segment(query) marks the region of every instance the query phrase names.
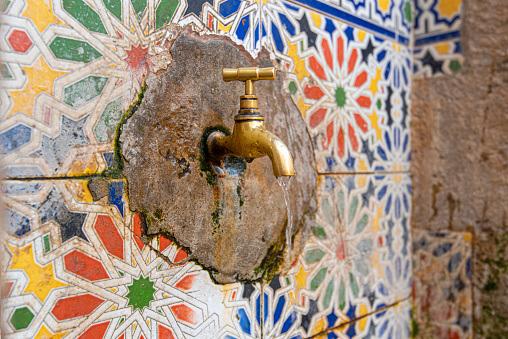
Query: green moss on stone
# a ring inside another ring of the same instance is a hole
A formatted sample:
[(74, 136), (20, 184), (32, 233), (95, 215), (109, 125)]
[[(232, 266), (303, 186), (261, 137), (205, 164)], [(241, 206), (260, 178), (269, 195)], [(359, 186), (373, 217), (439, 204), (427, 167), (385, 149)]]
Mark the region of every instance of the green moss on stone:
[(419, 333), (419, 326), (415, 318), (414, 319), (415, 312), (414, 308), (412, 313), (411, 311), (411, 338), (417, 338)]
[(239, 200), (239, 206), (242, 207), (244, 203), (244, 201), (241, 194), (241, 187), (239, 184), (237, 187), (237, 193)]
[(162, 221), (164, 220), (164, 213), (162, 209), (163, 208), (158, 207), (155, 211), (154, 216), (157, 220)]
[(499, 289), (499, 285), (501, 276), (508, 274), (508, 261), (505, 257), (505, 252), (508, 245), (508, 235), (505, 234), (497, 236), (492, 234), (491, 233), (489, 242), (494, 244), (495, 250), (495, 255), (491, 258), (487, 258), (483, 261), (489, 266), (489, 275), (486, 283), (482, 289), (487, 293), (493, 293)]
[(257, 280), (251, 281), (251, 283), (262, 282), (270, 282), (279, 270), (280, 266), (283, 262), (283, 253), (286, 243), (286, 229), (288, 220), (286, 218), (284, 225), (280, 234), (276, 242), (271, 245), (268, 249), (266, 254), (259, 266), (254, 269), (255, 276), (262, 273), (261, 277)]
[(120, 137), (123, 131), (123, 127), (128, 120), (136, 113), (140, 106), (145, 94), (147, 87), (145, 83), (138, 95), (137, 99), (133, 102), (122, 116), (117, 126), (115, 131), (114, 146), (114, 159), (115, 167), (108, 169), (99, 174), (102, 176), (114, 179), (118, 179), (123, 177), (124, 159), (121, 153), (121, 146)]

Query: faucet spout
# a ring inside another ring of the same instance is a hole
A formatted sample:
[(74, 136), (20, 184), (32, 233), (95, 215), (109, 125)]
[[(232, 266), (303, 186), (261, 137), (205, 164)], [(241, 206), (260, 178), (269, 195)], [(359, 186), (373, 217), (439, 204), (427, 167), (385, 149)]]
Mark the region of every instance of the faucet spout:
[(264, 118), (250, 117), (250, 119), (235, 119), (235, 125), (232, 135), (226, 136), (222, 131), (217, 131), (210, 134), (207, 140), (208, 153), (213, 160), (220, 161), (227, 155), (231, 155), (237, 157), (251, 159), (268, 156), (272, 163), (273, 174), (276, 176), (293, 176), (296, 174), (294, 168), (293, 159), (288, 148), (280, 138), (265, 129)]

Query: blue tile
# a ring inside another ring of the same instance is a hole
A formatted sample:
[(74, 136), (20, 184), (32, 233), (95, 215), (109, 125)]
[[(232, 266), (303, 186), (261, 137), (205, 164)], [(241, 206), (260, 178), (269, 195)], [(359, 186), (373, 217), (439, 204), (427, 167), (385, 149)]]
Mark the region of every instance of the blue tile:
[(23, 215), (17, 212), (10, 209), (6, 209), (6, 224), (7, 222), (6, 228), (7, 232), (14, 235), (21, 236), (25, 234), (30, 231), (30, 220)]
[(5, 155), (11, 152), (27, 143), (31, 140), (32, 130), (28, 127), (22, 124), (19, 124), (15, 126), (0, 134), (0, 146), (1, 154)]
[(237, 38), (243, 41), (245, 38), (249, 29), (250, 25), (250, 14), (247, 14), (247, 15), (241, 18), (238, 26), (236, 30), (235, 34)]
[(116, 206), (120, 212), (123, 218), (124, 214), (123, 192), (124, 185), (124, 181), (111, 181), (109, 184), (109, 193), (108, 202), (111, 204)]
[(247, 314), (244, 308), (241, 308), (238, 310), (239, 322), (243, 332), (250, 335), (251, 333), (251, 324)]
[(227, 0), (219, 4), (219, 14), (224, 17), (226, 18), (233, 14), (233, 13), (237, 12), (241, 4), (241, 0)]

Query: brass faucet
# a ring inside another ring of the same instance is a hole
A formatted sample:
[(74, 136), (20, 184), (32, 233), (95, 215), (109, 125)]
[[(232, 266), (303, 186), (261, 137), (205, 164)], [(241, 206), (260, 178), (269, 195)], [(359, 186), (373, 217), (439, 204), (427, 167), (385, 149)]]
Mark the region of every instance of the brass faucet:
[(244, 158), (250, 163), (253, 159), (267, 155), (272, 161), (273, 172), (275, 176), (293, 176), (296, 174), (294, 169), (293, 160), (288, 148), (281, 139), (265, 129), (264, 118), (260, 113), (258, 106), (258, 97), (253, 94), (253, 82), (259, 80), (274, 80), (276, 75), (274, 67), (268, 68), (253, 68), (223, 69), (223, 80), (227, 82), (232, 81), (245, 81), (245, 95), (240, 96), (240, 109), (238, 114), (234, 117), (235, 122), (232, 135), (227, 136), (226, 134), (220, 131), (215, 131), (208, 136), (207, 141), (208, 153), (213, 160), (220, 161), (227, 155)]

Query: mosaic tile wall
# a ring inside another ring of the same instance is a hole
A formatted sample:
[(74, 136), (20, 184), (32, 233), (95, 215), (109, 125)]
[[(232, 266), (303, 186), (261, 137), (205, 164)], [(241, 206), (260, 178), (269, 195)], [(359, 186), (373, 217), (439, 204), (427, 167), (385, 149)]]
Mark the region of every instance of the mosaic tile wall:
[[(411, 64), (410, 49), (412, 2), (403, 0), (296, 0), (288, 1), (190, 0), (11, 0), (3, 3), (1, 36), (0, 143), (2, 154), (5, 234), (0, 247), (2, 262), (2, 335), (6, 338), (290, 338), (307, 338), (315, 335), (325, 338), (408, 338), (410, 333), (412, 272), (411, 201), (409, 110)], [(109, 181), (109, 195), (94, 203), (83, 177), (114, 166), (112, 141), (119, 118), (140, 91), (145, 74), (166, 68), (172, 60), (166, 50), (180, 28), (187, 26), (204, 34), (228, 36), (255, 57), (265, 47), (278, 69), (290, 75), (284, 89), (293, 96), (313, 140), (319, 180), (318, 198), (319, 214), (309, 242), (287, 276), (277, 276), (267, 284), (214, 286), (205, 270), (191, 262), (185, 262), (186, 253), (162, 237), (143, 244), (139, 216), (130, 213), (123, 180)], [(155, 255), (154, 247), (173, 261), (172, 265)]]
[(414, 33), (415, 37), (414, 46), (414, 70), (415, 76), (424, 78), (438, 75), (449, 74), (454, 74), (460, 72), (463, 62), (461, 42), (461, 29), (463, 5), (461, 0), (415, 0), (415, 12)]
[(472, 267), (472, 243), (471, 234), (467, 232), (434, 232), (415, 229), (413, 233), (414, 239), (414, 275), (413, 279), (414, 318), (419, 327), (416, 331), (419, 338), (472, 338), (472, 323), (473, 319), (472, 310), (472, 283), (471, 279)]

